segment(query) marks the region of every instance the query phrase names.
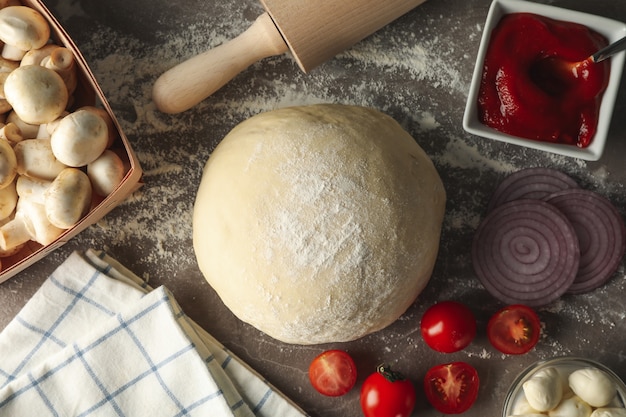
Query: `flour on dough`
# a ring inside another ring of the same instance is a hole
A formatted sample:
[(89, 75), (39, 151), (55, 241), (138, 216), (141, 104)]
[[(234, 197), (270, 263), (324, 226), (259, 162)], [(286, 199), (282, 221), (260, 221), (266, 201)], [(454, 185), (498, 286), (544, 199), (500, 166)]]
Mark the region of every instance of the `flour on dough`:
[(195, 202), (193, 221), (194, 248), (200, 269), (227, 307), (239, 318), (280, 341), (297, 344), (313, 344), (350, 341), (386, 327), (406, 311), (429, 281), (437, 254), (445, 204), (445, 190), (434, 165), (415, 140), (390, 117), (373, 109), (348, 105), (322, 104), (285, 108), (256, 115), (239, 124), (219, 144), (206, 164)]

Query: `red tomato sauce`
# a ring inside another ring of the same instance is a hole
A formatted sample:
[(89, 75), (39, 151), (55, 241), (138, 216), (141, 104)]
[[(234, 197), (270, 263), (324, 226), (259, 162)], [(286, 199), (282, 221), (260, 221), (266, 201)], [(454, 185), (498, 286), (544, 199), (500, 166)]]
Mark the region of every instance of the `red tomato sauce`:
[[(597, 129), (598, 118), (601, 99), (608, 83), (610, 67), (608, 60), (596, 63), (584, 60), (609, 43), (604, 37), (583, 25), (556, 20), (529, 13), (513, 13), (504, 16), (492, 32), (486, 55), (478, 98), (478, 114), (482, 123), (504, 133), (523, 138), (547, 142), (569, 144), (584, 148), (590, 144)], [(586, 61), (573, 71), (567, 64), (580, 61)]]

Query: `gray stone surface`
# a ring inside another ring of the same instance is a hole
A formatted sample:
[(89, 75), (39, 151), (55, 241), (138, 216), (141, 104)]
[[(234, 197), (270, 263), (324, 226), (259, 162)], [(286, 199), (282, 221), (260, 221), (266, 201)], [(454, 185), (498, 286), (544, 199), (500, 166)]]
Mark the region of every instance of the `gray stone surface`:
[[(472, 269), (469, 250), (473, 234), (496, 184), (510, 172), (529, 166), (551, 166), (570, 174), (584, 186), (598, 191), (612, 200), (624, 214), (626, 210), (626, 170), (624, 164), (626, 121), (626, 85), (622, 86), (616, 106), (606, 155), (594, 164), (511, 146), (467, 135), (460, 124), (489, 1), (431, 0), (308, 74), (303, 74), (289, 55), (270, 58), (252, 66), (200, 105), (179, 115), (160, 114), (149, 101), (152, 84), (161, 73), (178, 62), (232, 38), (247, 28), (263, 8), (254, 0), (236, 2), (141, 0), (46, 0), (46, 4), (71, 35), (96, 76), (145, 170), (143, 187), (103, 219), (34, 266), (0, 285), (0, 328), (5, 326), (43, 281), (72, 251), (91, 247), (103, 249), (155, 286), (163, 284), (170, 288), (189, 315), (307, 411), (315, 417), (360, 416), (358, 387), (342, 398), (324, 398), (311, 388), (306, 374), (310, 360), (325, 348), (344, 348), (352, 354), (359, 366), (359, 385), (380, 361), (390, 362), (412, 379), (419, 393), (415, 416), (432, 417), (441, 415), (428, 405), (421, 390), (423, 374), (433, 365), (463, 359), (477, 368), (481, 381), (479, 398), (466, 417), (499, 416), (506, 392), (517, 374), (536, 360), (565, 355), (587, 356), (609, 365), (621, 376), (626, 378), (624, 285), (624, 264), (605, 286), (587, 295), (568, 296), (538, 311), (543, 324), (543, 335), (536, 349), (523, 356), (505, 356), (492, 349), (485, 336), (487, 318), (502, 305), (483, 290)], [(191, 213), (203, 166), (215, 145), (231, 128), (251, 115), (278, 107), (322, 102), (337, 102), (373, 106), (397, 119), (432, 157), (447, 187), (448, 203), (438, 263), (428, 287), (406, 314), (389, 328), (354, 342), (307, 347), (282, 344), (239, 321), (226, 309), (199, 273), (192, 248)], [(462, 352), (446, 355), (431, 351), (419, 336), (419, 317), (430, 304), (447, 298), (466, 302), (475, 312), (480, 330), (474, 343)], [(554, 0), (547, 3), (626, 21), (626, 7), (618, 0)]]

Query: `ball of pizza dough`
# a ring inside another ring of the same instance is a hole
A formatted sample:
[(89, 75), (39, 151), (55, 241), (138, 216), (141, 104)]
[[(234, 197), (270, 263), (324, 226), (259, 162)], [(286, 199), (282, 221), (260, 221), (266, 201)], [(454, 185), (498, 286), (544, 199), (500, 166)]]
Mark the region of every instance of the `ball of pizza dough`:
[(193, 217), (193, 244), (200, 270), (224, 303), (238, 318), (282, 342), (302, 345), (351, 341), (388, 326), (402, 315), (428, 283), (436, 260), (445, 205), (445, 190), (433, 163), (412, 137), (392, 118), (376, 110), (358, 106), (320, 104), (279, 109), (254, 116), (236, 126), (218, 145), (206, 163), (195, 201)]

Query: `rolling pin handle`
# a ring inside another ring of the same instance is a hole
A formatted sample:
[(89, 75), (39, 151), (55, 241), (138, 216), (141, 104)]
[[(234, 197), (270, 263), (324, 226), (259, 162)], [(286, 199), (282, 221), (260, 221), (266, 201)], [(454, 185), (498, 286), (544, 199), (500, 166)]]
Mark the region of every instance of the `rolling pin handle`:
[(152, 94), (153, 101), (158, 109), (163, 112), (172, 114), (181, 112), (189, 109), (208, 97), (227, 83), (239, 73), (261, 59), (285, 53), (288, 47), (268, 13), (262, 13), (248, 29), (237, 37), (215, 48), (193, 57), (181, 63), (162, 74), (154, 84)]

